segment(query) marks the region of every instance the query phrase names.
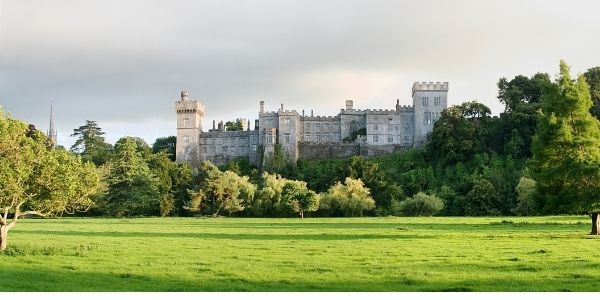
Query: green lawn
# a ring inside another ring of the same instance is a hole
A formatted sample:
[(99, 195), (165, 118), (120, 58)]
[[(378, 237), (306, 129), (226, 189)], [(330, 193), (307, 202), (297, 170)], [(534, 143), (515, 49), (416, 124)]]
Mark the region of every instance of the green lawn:
[(527, 218), (508, 217), (490, 218), (337, 218), (277, 219), (201, 218), (93, 219), (22, 220), (9, 234), (9, 249), (0, 256), (0, 291), (600, 291), (600, 239), (587, 236), (590, 221), (585, 217), (561, 217)]

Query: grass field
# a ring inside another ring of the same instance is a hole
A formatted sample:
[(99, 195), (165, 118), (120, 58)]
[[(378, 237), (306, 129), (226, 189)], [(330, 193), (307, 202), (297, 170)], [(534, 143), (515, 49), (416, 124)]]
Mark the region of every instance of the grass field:
[(600, 291), (600, 239), (588, 236), (589, 219), (585, 217), (560, 217), (537, 218), (391, 218), (269, 219), (207, 218), (88, 219), (22, 220), (9, 234), (9, 249), (0, 256), (0, 290), (5, 291)]

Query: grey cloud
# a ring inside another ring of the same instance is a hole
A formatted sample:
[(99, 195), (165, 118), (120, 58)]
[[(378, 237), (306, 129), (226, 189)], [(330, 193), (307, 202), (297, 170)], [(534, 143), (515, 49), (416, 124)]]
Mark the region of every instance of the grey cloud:
[(273, 110), (285, 101), (287, 108), (314, 109), (321, 114), (335, 114), (345, 99), (355, 99), (358, 106), (383, 108), (392, 107), (397, 97), (405, 104), (410, 104), (410, 87), (413, 81), (451, 81), (450, 102), (455, 104), (466, 100), (479, 99), (498, 113), (503, 109), (496, 99), (496, 83), (499, 78), (541, 72), (556, 73), (559, 58), (565, 58), (579, 72), (600, 64), (600, 43), (594, 37), (600, 36), (600, 23), (594, 14), (600, 5), (593, 1), (347, 1), (68, 1), (0, 1), (0, 104), (16, 116), (46, 128), (50, 100), (55, 101), (57, 126), (64, 136), (59, 136), (59, 142), (69, 144), (68, 133), (87, 119), (98, 120), (110, 133), (110, 139), (125, 135), (140, 135), (151, 143), (156, 137), (174, 134), (173, 102), (181, 89), (189, 89), (192, 97), (202, 99), (207, 107), (205, 127), (210, 126), (212, 119), (232, 119), (238, 116), (256, 118), (257, 102), (264, 99)]

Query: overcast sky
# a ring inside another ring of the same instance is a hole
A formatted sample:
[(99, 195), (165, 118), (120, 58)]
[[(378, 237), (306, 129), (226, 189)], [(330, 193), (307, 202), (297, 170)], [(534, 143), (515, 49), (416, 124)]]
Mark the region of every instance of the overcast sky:
[(403, 104), (412, 104), (411, 89), (413, 81), (450, 81), (449, 105), (475, 99), (487, 104), (496, 115), (504, 109), (496, 99), (498, 78), (547, 72), (553, 76), (558, 72), (559, 59), (565, 58), (575, 74), (600, 65), (600, 1), (465, 1), (366, 1), (284, 1), (251, 1), (51, 0), (0, 0), (0, 104), (5, 110), (45, 131), (48, 127), (50, 102), (53, 101), (59, 143), (69, 147), (73, 141), (69, 134), (87, 119), (96, 120), (107, 133), (107, 140), (113, 144), (120, 136), (140, 136), (150, 144), (158, 137), (175, 135), (174, 103), (182, 89), (188, 90), (191, 98), (202, 100), (206, 107), (204, 128), (208, 129), (213, 119), (226, 121), (238, 117), (256, 119), (260, 100), (265, 100), (267, 110), (276, 110), (283, 102), (286, 109), (315, 110), (315, 115), (336, 115), (346, 99), (353, 99), (355, 108), (394, 108), (396, 98)]

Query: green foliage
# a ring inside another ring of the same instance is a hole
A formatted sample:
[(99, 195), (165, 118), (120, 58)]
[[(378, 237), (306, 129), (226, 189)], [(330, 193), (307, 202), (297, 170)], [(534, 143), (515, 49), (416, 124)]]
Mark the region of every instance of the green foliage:
[(73, 130), (73, 134), (70, 135), (76, 138), (75, 142), (71, 147), (71, 151), (80, 155), (84, 161), (91, 161), (97, 166), (105, 164), (110, 159), (111, 145), (105, 142), (103, 135), (105, 134), (95, 121), (86, 120), (85, 124)]
[(235, 120), (237, 121), (227, 121), (225, 124), (226, 131), (238, 131), (243, 130), (243, 127), (244, 125), (240, 119)]
[(352, 142), (356, 141), (357, 137), (360, 136), (365, 136), (367, 135), (366, 128), (361, 128), (357, 130), (350, 133), (350, 136), (345, 137), (341, 140), (344, 142)]
[(362, 216), (364, 211), (368, 211), (375, 208), (375, 202), (371, 196), (368, 188), (364, 187), (363, 183), (361, 179), (354, 179), (347, 177), (344, 182), (345, 183), (338, 182), (330, 188), (325, 194), (321, 195), (321, 199), (320, 210), (321, 210), (330, 215), (358, 216)]
[(427, 146), (428, 151), (435, 160), (443, 164), (452, 164), (462, 161), (470, 160), (475, 154), (484, 152), (486, 148), (485, 138), (487, 137), (487, 126), (491, 119), (490, 114), (490, 110), (486, 105), (472, 101), (446, 108), (442, 113), (440, 118), (434, 125), (430, 140)]
[(489, 180), (482, 178), (474, 180), (472, 188), (467, 194), (464, 207), (465, 215), (475, 216), (490, 215), (500, 215), (501, 212), (498, 208), (499, 196), (498, 192), (494, 186)]
[[(192, 192), (192, 198), (198, 203), (205, 202), (207, 211), (213, 214), (213, 216), (217, 216), (220, 212), (224, 211), (230, 214), (244, 210), (244, 203), (252, 203), (256, 191), (256, 187), (249, 180), (248, 176), (240, 176), (233, 172), (229, 171), (222, 172), (210, 162), (204, 160), (200, 167), (201, 178), (198, 190)], [(203, 201), (198, 201), (199, 198)]]
[(518, 184), (516, 188), (517, 196), (517, 207), (512, 212), (518, 215), (525, 216), (531, 214), (533, 206), (535, 207), (534, 199), (534, 195), (536, 187), (536, 182), (532, 179), (525, 177), (521, 177)]
[(160, 211), (161, 217), (165, 217), (170, 215), (174, 212), (175, 206), (175, 200), (172, 198), (168, 197), (160, 200)]
[(600, 67), (595, 67), (587, 70), (584, 74), (586, 81), (589, 86), (590, 94), (592, 102), (592, 107), (590, 108), (590, 112), (595, 118), (600, 120)]
[(432, 216), (440, 212), (444, 207), (444, 203), (442, 199), (434, 195), (428, 195), (422, 192), (419, 192), (412, 197), (405, 200), (394, 206), (393, 211), (395, 215), (412, 216)]
[(160, 137), (156, 139), (152, 146), (152, 151), (153, 153), (166, 152), (170, 160), (174, 162), (176, 159), (176, 136), (169, 136), (167, 137)]
[(108, 214), (121, 217), (123, 216), (144, 215), (158, 215), (160, 207), (160, 200), (165, 197), (166, 184), (162, 184), (158, 177), (152, 172), (138, 150), (139, 143), (134, 138), (122, 138), (115, 145), (115, 154), (114, 159), (111, 163), (110, 172), (107, 177), (108, 189), (103, 201), (103, 208)]
[[(83, 163), (80, 158), (64, 150), (55, 150), (48, 148), (47, 139), (43, 133), (32, 128), (23, 122), (12, 118), (0, 109), (0, 252), (6, 248), (8, 231), (15, 226), (19, 217), (32, 214), (46, 216), (53, 216), (89, 210), (93, 203), (91, 198), (99, 188), (99, 177), (95, 167), (90, 163)], [(8, 219), (10, 213), (12, 221)]]
[(283, 203), (296, 213), (299, 213), (301, 218), (304, 218), (304, 212), (316, 211), (319, 207), (319, 197), (315, 192), (308, 189), (305, 182), (289, 180), (285, 182), (282, 188), (281, 198)]
[(538, 204), (544, 213), (576, 212), (581, 213), (590, 213), (600, 211), (600, 121), (590, 114), (592, 102), (588, 85), (583, 75), (579, 76), (577, 80), (572, 80), (566, 62), (560, 61), (560, 74), (556, 82), (548, 86), (542, 96), (542, 111), (532, 146), (533, 157), (531, 165), (531, 174), (536, 183)]

